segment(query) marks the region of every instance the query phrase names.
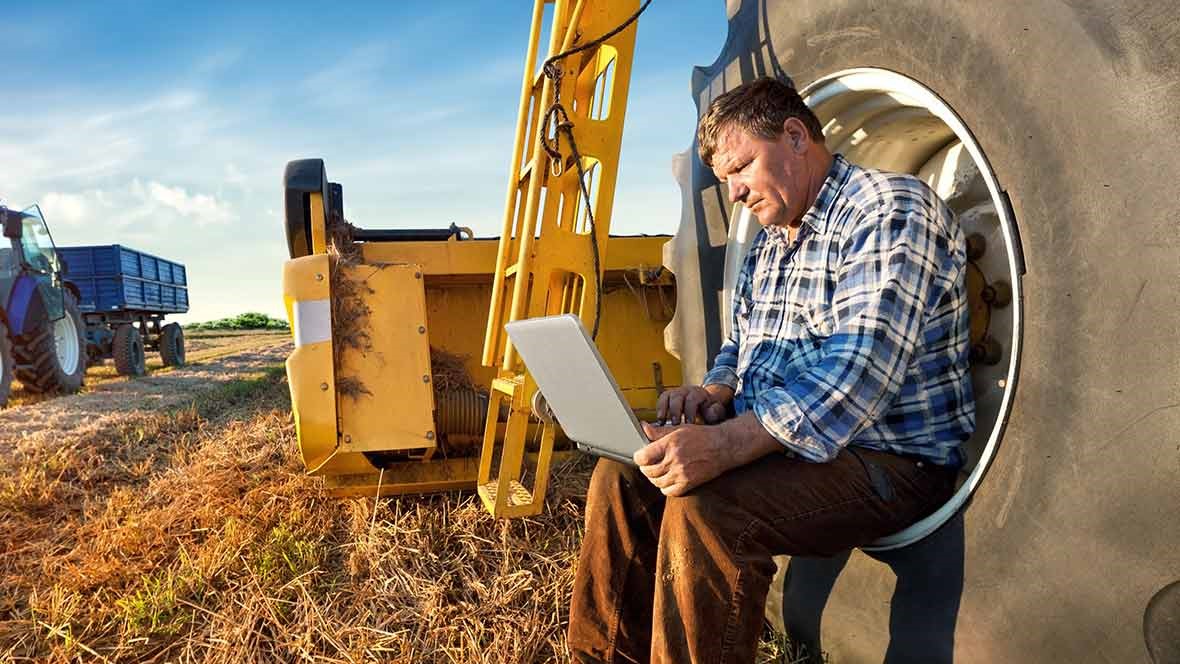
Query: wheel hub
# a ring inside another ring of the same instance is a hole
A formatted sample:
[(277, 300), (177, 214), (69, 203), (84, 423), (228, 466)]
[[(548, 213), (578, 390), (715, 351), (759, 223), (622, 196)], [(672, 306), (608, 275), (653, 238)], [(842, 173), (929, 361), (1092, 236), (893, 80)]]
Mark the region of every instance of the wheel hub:
[(928, 535), (952, 517), (980, 484), (999, 444), (1012, 402), (1020, 355), (1022, 299), (1019, 277), (1023, 268), (1015, 239), (1015, 225), (1004, 195), (980, 145), (958, 115), (932, 91), (916, 81), (891, 71), (865, 68), (844, 71), (822, 78), (800, 92), (823, 124), (829, 148), (859, 165), (913, 174), (932, 186), (956, 213), (968, 241), (968, 289), (971, 311), (972, 386), (976, 397), (976, 432), (964, 446), (968, 459), (962, 483), (951, 499), (933, 514), (901, 532), (879, 540), (866, 549), (884, 550), (908, 545)]
[(78, 338), (78, 329), (72, 316), (68, 313), (54, 323), (53, 331), (56, 354), (59, 366), (64, 373), (73, 374), (77, 371), (81, 350)]

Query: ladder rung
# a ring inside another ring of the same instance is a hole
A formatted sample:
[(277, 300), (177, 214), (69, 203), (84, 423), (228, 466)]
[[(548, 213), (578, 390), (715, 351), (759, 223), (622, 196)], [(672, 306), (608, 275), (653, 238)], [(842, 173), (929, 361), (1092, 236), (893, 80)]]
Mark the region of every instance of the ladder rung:
[(527, 162), (520, 171), (518, 179), (518, 187), (523, 184), (526, 179), (531, 175), (536, 163), (536, 159), (535, 157)]
[(506, 268), (504, 273), (506, 277), (510, 277), (515, 275), (518, 271), (519, 267), (519, 262), (515, 262)]
[[(508, 506), (514, 506), (530, 504), (533, 502), (533, 494), (518, 481), (510, 479), (509, 486)], [(487, 500), (494, 505), (497, 499), (498, 489), (498, 481), (493, 481), (479, 486), (479, 492), (485, 495)]]

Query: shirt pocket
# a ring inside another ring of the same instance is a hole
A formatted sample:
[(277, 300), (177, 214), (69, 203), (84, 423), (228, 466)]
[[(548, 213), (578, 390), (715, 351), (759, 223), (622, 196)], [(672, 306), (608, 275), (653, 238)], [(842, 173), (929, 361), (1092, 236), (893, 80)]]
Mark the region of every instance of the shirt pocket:
[(812, 303), (802, 309), (799, 314), (804, 328), (814, 343), (823, 343), (836, 332), (837, 324), (835, 313), (830, 307), (817, 303)]

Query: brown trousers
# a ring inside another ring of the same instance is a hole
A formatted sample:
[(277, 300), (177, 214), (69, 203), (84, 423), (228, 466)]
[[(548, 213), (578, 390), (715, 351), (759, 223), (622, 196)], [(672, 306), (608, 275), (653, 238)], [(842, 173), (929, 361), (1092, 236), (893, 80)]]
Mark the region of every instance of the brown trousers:
[(814, 464), (776, 453), (728, 472), (681, 497), (667, 498), (637, 469), (602, 458), (593, 472), (586, 507), (586, 529), (573, 588), (568, 643), (575, 662), (631, 662), (720, 664), (754, 662), (770, 582), (775, 570), (773, 555), (829, 556), (898, 531), (934, 511), (953, 494), (956, 471), (896, 455), (858, 448), (843, 451), (830, 463)]

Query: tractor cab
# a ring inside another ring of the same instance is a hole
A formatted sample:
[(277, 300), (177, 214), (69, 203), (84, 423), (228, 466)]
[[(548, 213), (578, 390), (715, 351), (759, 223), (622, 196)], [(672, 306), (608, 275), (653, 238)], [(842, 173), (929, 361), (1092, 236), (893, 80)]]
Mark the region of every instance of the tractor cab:
[(0, 246), (0, 303), (7, 302), (19, 276), (27, 275), (35, 279), (44, 301), (48, 316), (52, 320), (59, 320), (64, 314), (63, 290), (65, 266), (55, 247), (50, 232), (38, 205), (35, 204), (19, 212), (0, 206), (0, 221), (2, 221), (4, 237), (9, 240), (9, 246)]

